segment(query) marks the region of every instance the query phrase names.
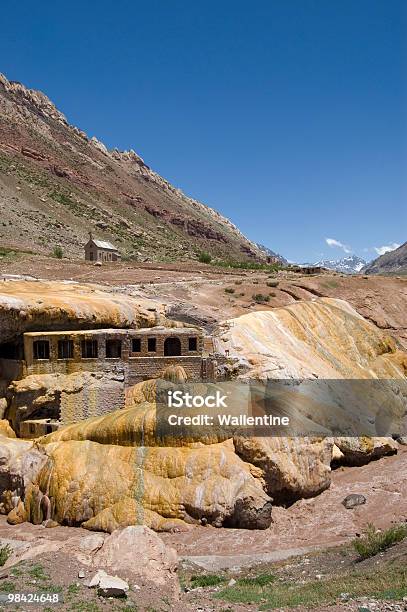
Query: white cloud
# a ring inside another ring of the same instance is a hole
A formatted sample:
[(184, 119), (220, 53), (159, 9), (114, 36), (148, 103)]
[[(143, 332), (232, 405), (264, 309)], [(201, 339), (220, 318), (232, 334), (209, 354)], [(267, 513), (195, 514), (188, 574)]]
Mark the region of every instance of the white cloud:
[(378, 255), (382, 255), (386, 253), (394, 250), (401, 246), (400, 244), (394, 242), (389, 245), (384, 245), (380, 247), (374, 247), (374, 249)]
[(325, 240), (328, 246), (332, 247), (332, 248), (336, 247), (342, 249), (344, 252), (348, 254), (352, 253), (352, 249), (348, 246), (335, 239), (330, 238), (326, 238)]

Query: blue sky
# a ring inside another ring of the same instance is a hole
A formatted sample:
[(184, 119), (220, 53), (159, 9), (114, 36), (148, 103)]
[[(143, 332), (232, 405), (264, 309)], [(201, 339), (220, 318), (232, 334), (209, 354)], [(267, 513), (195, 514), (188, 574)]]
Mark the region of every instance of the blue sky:
[(296, 261), (342, 256), (346, 250), (371, 259), (379, 248), (407, 241), (407, 3), (403, 0), (262, 0), (250, 3), (237, 0), (195, 2), (175, 0), (57, 1), (3, 3), (0, 45), (0, 70), (10, 79), (44, 91), (66, 115), (69, 121), (102, 140), (108, 147), (134, 148), (153, 168), (190, 195), (214, 207), (233, 220), (245, 234)]

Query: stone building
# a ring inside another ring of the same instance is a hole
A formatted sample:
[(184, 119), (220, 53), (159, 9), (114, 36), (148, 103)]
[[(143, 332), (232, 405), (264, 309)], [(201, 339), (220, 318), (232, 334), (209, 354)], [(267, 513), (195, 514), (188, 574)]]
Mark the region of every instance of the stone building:
[[(0, 350), (0, 377), (12, 381), (21, 381), (22, 390), (18, 390), (18, 382), (13, 383), (16, 387), (9, 416), (14, 428), (20, 436), (29, 438), (53, 431), (60, 426), (107, 413), (125, 406), (125, 390), (140, 381), (158, 377), (169, 365), (182, 365), (190, 382), (216, 380), (217, 362), (214, 355), (213, 341), (197, 328), (175, 328), (155, 327), (142, 329), (105, 329), (70, 331), (27, 332), (23, 334), (20, 343), (15, 343), (14, 352), (9, 345), (6, 352)], [(25, 382), (30, 375), (39, 375), (32, 390)], [(49, 387), (45, 392), (40, 388), (43, 380)]]
[(90, 261), (97, 262), (111, 262), (120, 260), (121, 256), (117, 248), (109, 242), (107, 241), (98, 240), (94, 239), (92, 234), (90, 231), (89, 236), (89, 240), (85, 246), (85, 260)]

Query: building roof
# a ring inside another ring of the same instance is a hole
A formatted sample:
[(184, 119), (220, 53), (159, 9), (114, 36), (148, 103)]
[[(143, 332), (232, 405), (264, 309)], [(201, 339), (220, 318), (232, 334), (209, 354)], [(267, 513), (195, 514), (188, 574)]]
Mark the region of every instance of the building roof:
[(94, 244), (97, 248), (101, 248), (107, 250), (119, 251), (118, 250), (118, 249), (108, 241), (104, 241), (93, 239), (89, 242), (93, 242)]

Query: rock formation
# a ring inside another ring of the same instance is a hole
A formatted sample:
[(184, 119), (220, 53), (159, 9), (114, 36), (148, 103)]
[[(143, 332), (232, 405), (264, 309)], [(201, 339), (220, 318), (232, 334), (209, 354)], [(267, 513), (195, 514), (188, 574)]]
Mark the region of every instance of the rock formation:
[[(332, 460), (358, 465), (396, 450), (397, 446), (392, 440), (377, 437), (347, 438), (329, 436), (287, 437), (249, 437), (238, 430), (228, 434), (215, 428), (209, 435), (198, 427), (190, 429), (184, 438), (158, 434), (155, 398), (158, 381), (145, 381), (128, 390), (126, 408), (69, 426), (31, 442), (1, 436), (2, 470), (2, 511), (14, 525), (25, 520), (38, 524), (51, 520), (61, 524), (80, 525), (91, 530), (112, 532), (116, 529), (141, 523), (158, 531), (184, 530), (199, 522), (245, 528), (266, 528), (271, 524), (271, 502), (284, 504), (315, 495), (330, 486), (330, 465)], [(344, 302), (332, 299), (320, 299), (266, 312), (254, 312), (226, 322), (217, 331), (218, 350), (229, 352), (229, 374), (244, 383), (253, 380), (292, 379), (302, 391), (310, 381), (350, 380), (380, 381), (379, 402), (390, 401), (398, 415), (405, 413), (406, 398), (395, 383), (406, 379), (407, 357), (395, 341), (366, 321)], [(89, 307), (68, 304), (78, 293), (78, 287), (69, 284), (68, 294), (62, 291), (58, 304), (63, 312), (63, 324), (85, 313), (87, 323), (91, 315), (118, 324), (139, 320), (141, 306), (115, 295), (111, 305), (105, 295), (91, 294)], [(164, 386), (185, 381), (185, 373), (179, 367), (162, 373)], [(303, 408), (315, 410), (323, 400), (310, 397)], [(368, 396), (360, 398), (357, 409), (363, 417), (364, 405), (374, 400)], [(50, 316), (52, 325), (57, 319), (46, 306), (40, 305), (43, 317)], [(15, 329), (22, 329), (15, 301)], [(318, 421), (318, 412), (310, 412), (308, 420)], [(47, 397), (47, 389), (40, 388), (41, 396)], [(49, 385), (49, 393), (55, 392), (56, 386)]]
[(396, 341), (361, 316), (346, 301), (330, 298), (322, 298), (317, 300), (297, 302), (284, 308), (250, 313), (228, 321), (219, 328), (220, 346), (238, 359), (244, 372), (239, 377), (244, 380), (291, 379), (405, 379), (407, 372), (407, 355), (398, 345)]
[(0, 343), (7, 343), (23, 332), (32, 331), (106, 328), (149, 327), (156, 325), (162, 314), (160, 305), (156, 302), (133, 298), (124, 294), (113, 293), (96, 286), (65, 282), (55, 282), (16, 280), (2, 280), (0, 284)]

